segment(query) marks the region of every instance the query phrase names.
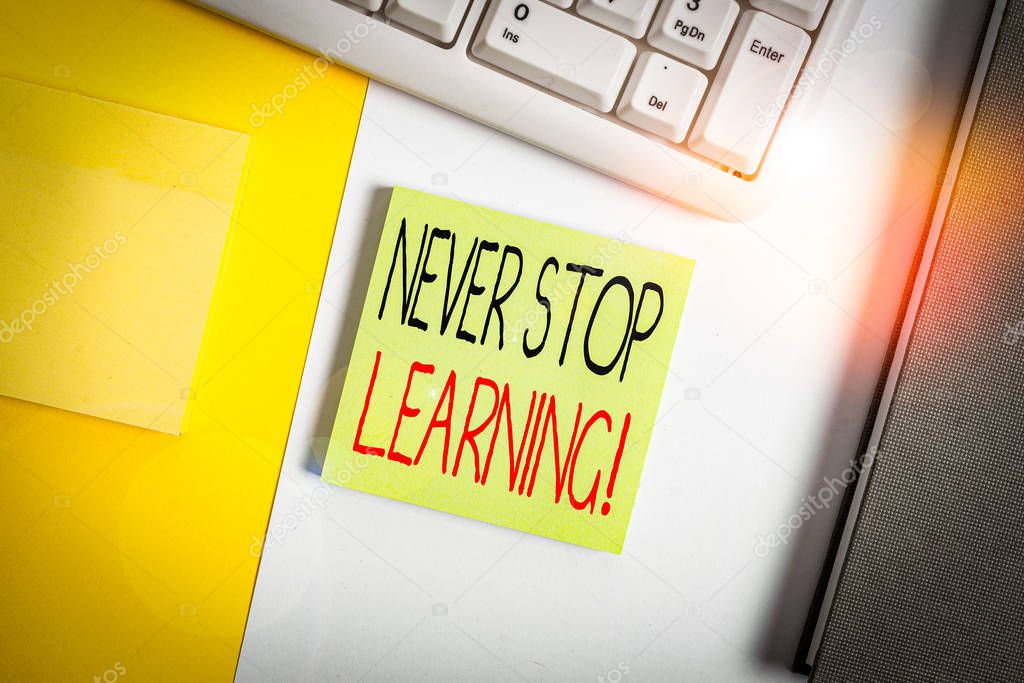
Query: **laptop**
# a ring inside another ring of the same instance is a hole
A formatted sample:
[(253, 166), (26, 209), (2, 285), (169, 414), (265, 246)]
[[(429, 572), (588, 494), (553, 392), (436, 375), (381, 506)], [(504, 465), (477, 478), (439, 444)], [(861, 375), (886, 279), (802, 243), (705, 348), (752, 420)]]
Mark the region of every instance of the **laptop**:
[(922, 241), (918, 266), (906, 292), (903, 321), (894, 337), (886, 373), (863, 438), (856, 486), (849, 488), (794, 667), (820, 682), (856, 680), (959, 681), (1019, 681), (1024, 679), (1024, 620), (1020, 617), (1023, 520), (1019, 494), (1023, 482), (1019, 450), (1024, 434), (1024, 267), (1022, 205), (1019, 190), (1020, 111), (1024, 98), (1020, 71), (1024, 49), (1024, 1), (996, 0), (978, 51), (975, 75), (965, 95), (962, 120), (954, 139), (931, 223)]

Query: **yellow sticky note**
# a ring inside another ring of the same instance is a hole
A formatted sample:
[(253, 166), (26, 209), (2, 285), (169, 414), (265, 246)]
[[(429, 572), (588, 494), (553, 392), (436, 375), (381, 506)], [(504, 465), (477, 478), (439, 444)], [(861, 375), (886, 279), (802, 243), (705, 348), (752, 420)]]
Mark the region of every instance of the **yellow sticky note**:
[(393, 192), (365, 302), (322, 477), (327, 482), (606, 551), (621, 552), (694, 265), (691, 260), (443, 198), (399, 188)]
[(0, 241), (0, 269), (5, 284), (0, 289), (0, 394), (172, 434), (183, 432), (191, 402), (192, 387), (221, 259), (244, 174), (249, 135), (243, 134), (19, 81), (0, 78)]

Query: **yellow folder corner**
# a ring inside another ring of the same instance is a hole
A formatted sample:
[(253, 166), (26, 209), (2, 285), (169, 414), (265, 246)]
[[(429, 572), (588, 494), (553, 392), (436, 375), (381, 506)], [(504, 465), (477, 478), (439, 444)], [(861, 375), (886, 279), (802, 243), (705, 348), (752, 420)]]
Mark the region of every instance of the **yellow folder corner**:
[[(189, 401), (189, 427), (182, 436), (173, 436), (8, 398), (0, 401), (0, 680), (62, 681), (124, 678), (141, 681), (226, 681), (233, 676), (265, 532), (365, 92), (365, 79), (341, 69), (311, 70), (314, 57), (178, 0), (10, 0), (0, 4), (0, 75), (250, 135), (247, 177), (209, 311), (199, 365), (184, 400)], [(293, 91), (294, 79), (317, 75), (273, 117), (253, 117), (253, 112)]]

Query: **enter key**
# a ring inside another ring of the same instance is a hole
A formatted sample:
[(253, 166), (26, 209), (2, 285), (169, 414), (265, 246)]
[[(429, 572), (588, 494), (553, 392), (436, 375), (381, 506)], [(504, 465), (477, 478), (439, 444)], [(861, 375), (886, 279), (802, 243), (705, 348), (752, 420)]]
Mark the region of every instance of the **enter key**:
[(811, 42), (806, 31), (762, 12), (750, 10), (744, 13), (690, 137), (689, 148), (717, 163), (745, 174), (754, 174), (759, 167), (804, 61)]

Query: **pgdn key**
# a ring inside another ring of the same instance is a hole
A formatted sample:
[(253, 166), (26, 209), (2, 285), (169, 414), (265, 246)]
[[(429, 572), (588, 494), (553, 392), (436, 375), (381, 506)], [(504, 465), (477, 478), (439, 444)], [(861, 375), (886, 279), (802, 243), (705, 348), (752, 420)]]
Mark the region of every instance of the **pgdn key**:
[(539, 0), (495, 0), (490, 7), (472, 47), (472, 53), (477, 57), (528, 81), (603, 112), (610, 111), (634, 60), (636, 49), (630, 41)]

